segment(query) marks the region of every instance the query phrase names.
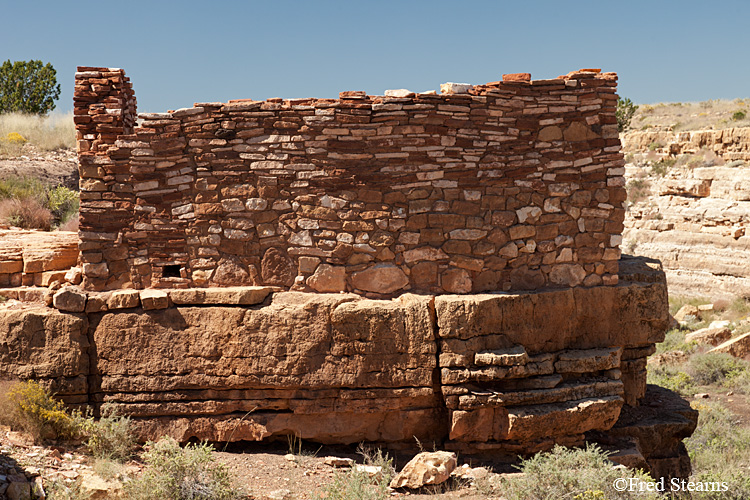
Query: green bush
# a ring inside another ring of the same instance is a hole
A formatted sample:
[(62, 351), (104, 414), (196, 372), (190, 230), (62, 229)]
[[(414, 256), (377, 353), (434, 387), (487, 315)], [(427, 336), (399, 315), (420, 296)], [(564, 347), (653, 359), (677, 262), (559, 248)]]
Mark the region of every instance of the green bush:
[(724, 500), (729, 499), (744, 500), (750, 497), (750, 477), (746, 472), (747, 465), (750, 460), (750, 429), (741, 425), (741, 420), (727, 409), (715, 404), (701, 404), (693, 404), (700, 411), (697, 429), (692, 435), (684, 441), (690, 456), (693, 468), (693, 475), (690, 480), (696, 482), (726, 482), (728, 487), (727, 492), (692, 492), (692, 500)]
[(629, 98), (622, 99), (618, 97), (616, 112), (617, 123), (619, 132), (624, 132), (629, 129), (633, 117), (638, 108)]
[(687, 366), (687, 372), (697, 384), (704, 385), (723, 383), (727, 377), (731, 374), (740, 372), (746, 369), (747, 363), (741, 360), (737, 359), (726, 353), (703, 353), (693, 355), (689, 360)]
[(92, 418), (87, 419), (85, 429), (87, 436), (87, 446), (94, 457), (111, 461), (123, 461), (129, 459), (136, 444), (131, 429), (130, 417), (118, 415), (114, 406), (105, 403), (101, 409), (101, 418), (97, 421)]
[(686, 373), (674, 367), (661, 365), (663, 366), (649, 367), (647, 373), (647, 383), (663, 387), (678, 393), (684, 396), (692, 396), (695, 392), (694, 380)]
[(538, 454), (531, 458), (522, 462), (520, 466), (523, 476), (516, 478), (504, 479), (503, 495), (509, 500), (534, 500), (571, 499), (592, 500), (597, 499), (616, 500), (636, 498), (641, 499), (659, 499), (658, 493), (617, 491), (614, 485), (616, 479), (633, 477), (643, 481), (652, 481), (645, 473), (617, 467), (608, 460), (606, 453), (594, 445), (587, 445), (586, 449), (571, 449), (556, 445), (550, 452)]
[(740, 121), (745, 119), (746, 117), (746, 111), (742, 110), (736, 110), (732, 115), (732, 120), (736, 121)]
[(208, 444), (189, 444), (182, 449), (173, 438), (162, 438), (160, 441), (147, 443), (146, 451), (143, 455), (147, 468), (139, 478), (127, 483), (126, 490), (129, 498), (135, 500), (225, 500), (239, 498), (242, 494), (233, 487), (229, 470), (224, 464), (215, 461), (212, 454), (214, 448)]

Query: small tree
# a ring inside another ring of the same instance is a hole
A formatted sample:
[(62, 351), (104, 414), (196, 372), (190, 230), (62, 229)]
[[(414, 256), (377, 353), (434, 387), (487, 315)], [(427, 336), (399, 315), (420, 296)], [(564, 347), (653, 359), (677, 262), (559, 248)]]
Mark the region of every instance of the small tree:
[(623, 99), (618, 97), (616, 112), (616, 116), (619, 132), (625, 132), (630, 126), (631, 121), (638, 107), (628, 98)]
[(8, 59), (0, 67), (0, 113), (19, 112), (37, 114), (45, 114), (54, 109), (55, 105), (54, 101), (60, 97), (60, 87), (56, 79), (56, 71), (50, 63), (44, 64), (40, 60), (22, 61), (12, 62)]

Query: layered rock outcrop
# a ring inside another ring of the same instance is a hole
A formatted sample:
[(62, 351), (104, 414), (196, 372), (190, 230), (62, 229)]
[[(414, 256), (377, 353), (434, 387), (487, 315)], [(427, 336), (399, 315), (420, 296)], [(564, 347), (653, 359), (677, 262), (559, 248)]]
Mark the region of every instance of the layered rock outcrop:
[(719, 157), (726, 161), (743, 160), (750, 161), (750, 127), (709, 130), (682, 131), (678, 132), (668, 131), (634, 131), (623, 134), (622, 139), (623, 149), (630, 152), (660, 151), (671, 155), (690, 154), (705, 150), (711, 151)]
[[(646, 391), (645, 358), (662, 338), (669, 321), (663, 272), (632, 259), (624, 259), (621, 285), (497, 294), (425, 296), (407, 294), (392, 300), (370, 300), (354, 294), (309, 294), (260, 288), (171, 290), (163, 293), (167, 300), (154, 307), (153, 291), (77, 292), (68, 286), (57, 294), (82, 296), (84, 314), (39, 307), (0, 311), (0, 376), (44, 380), (70, 403), (113, 404), (137, 421), (143, 439), (168, 434), (182, 441), (194, 438), (221, 441), (262, 440), (289, 435), (324, 443), (382, 442), (395, 446), (412, 446), (413, 438), (444, 443), (447, 448), (464, 453), (490, 453), (510, 459), (558, 444), (582, 444), (587, 433), (612, 429), (625, 407), (636, 407)], [(70, 296), (59, 304), (78, 304)]]
[(662, 176), (644, 176), (646, 167), (627, 166), (627, 175), (631, 182), (645, 184), (649, 195), (639, 202), (631, 204), (628, 210), (623, 235), (623, 246), (628, 252), (657, 259), (663, 262), (671, 292), (681, 295), (718, 296), (750, 296), (750, 269), (746, 264), (750, 258), (750, 234), (747, 230), (750, 223), (750, 165), (739, 164), (734, 166), (721, 165), (704, 167), (673, 166)]

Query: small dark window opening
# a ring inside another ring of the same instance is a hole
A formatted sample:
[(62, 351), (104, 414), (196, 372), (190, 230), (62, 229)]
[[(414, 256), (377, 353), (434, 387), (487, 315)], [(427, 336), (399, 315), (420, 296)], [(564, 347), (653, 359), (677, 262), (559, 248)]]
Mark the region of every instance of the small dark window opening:
[(162, 269), (162, 278), (181, 278), (180, 271), (180, 265), (165, 265)]

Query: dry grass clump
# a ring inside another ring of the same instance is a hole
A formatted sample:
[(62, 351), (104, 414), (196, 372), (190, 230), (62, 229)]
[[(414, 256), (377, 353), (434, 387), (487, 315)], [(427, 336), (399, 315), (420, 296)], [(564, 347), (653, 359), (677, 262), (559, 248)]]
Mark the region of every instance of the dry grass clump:
[[(13, 226), (29, 229), (36, 229), (49, 230), (53, 227), (65, 226), (69, 230), (77, 230), (77, 220), (79, 205), (79, 193), (62, 186), (53, 187), (42, 183), (39, 179), (25, 178), (9, 178), (0, 181), (0, 222)], [(75, 218), (76, 221), (68, 223)]]
[(67, 113), (55, 113), (45, 116), (16, 113), (0, 114), (0, 156), (18, 156), (21, 152), (24, 144), (28, 143), (43, 151), (52, 151), (62, 149), (75, 148), (75, 128), (72, 111)]
[(52, 213), (44, 207), (35, 198), (25, 198), (23, 199), (7, 199), (0, 201), (0, 221), (4, 221), (9, 225), (29, 229), (51, 230)]

